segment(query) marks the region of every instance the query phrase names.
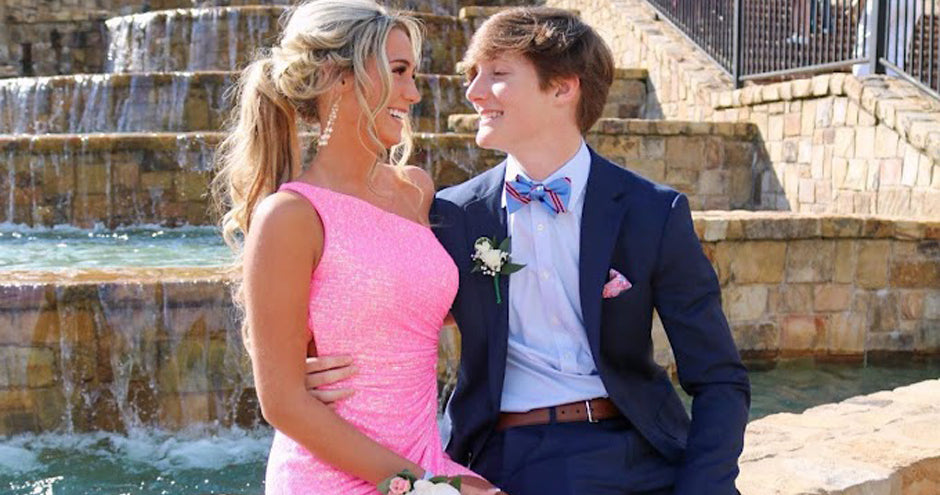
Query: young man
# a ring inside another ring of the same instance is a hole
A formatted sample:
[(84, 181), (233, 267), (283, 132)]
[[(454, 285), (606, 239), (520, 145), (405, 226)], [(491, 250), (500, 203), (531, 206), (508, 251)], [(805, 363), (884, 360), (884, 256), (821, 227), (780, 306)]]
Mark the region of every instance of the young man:
[[(453, 424), (448, 453), (512, 495), (662, 493), (732, 495), (749, 407), (749, 383), (721, 308), (718, 280), (694, 232), (687, 198), (671, 189), (651, 182), (602, 158), (585, 145), (583, 136), (601, 115), (613, 76), (612, 54), (597, 33), (569, 12), (547, 8), (515, 8), (493, 16), (476, 32), (463, 62), (470, 82), (466, 95), (480, 116), (477, 145), (506, 152), (508, 160), (475, 178), (439, 193), (431, 219), (438, 237), (460, 268), (460, 288), (451, 311), (462, 334), (462, 354), (456, 390), (447, 408)], [(472, 270), (475, 241), (483, 237), (511, 240), (511, 261), (525, 268), (498, 279), (502, 300), (498, 303), (493, 277)], [(652, 361), (652, 310), (657, 309), (675, 353), (680, 382), (693, 399), (691, 423), (666, 373)]]
[[(512, 495), (690, 494), (733, 495), (749, 404), (749, 383), (722, 311), (717, 278), (694, 232), (687, 198), (673, 190), (653, 183), (602, 158), (585, 144), (583, 136), (601, 115), (613, 76), (612, 54), (596, 32), (567, 11), (545, 8), (515, 8), (493, 16), (476, 32), (464, 61), (470, 83), (466, 95), (480, 116), (477, 145), (506, 152), (509, 158), (493, 169), (438, 194), (430, 219), (437, 235), (460, 269), (460, 287), (451, 311), (462, 334), (462, 353), (456, 389), (447, 407), (453, 424), (448, 453)], [(651, 332), (653, 309), (659, 312), (676, 357), (680, 382), (693, 399), (691, 422), (665, 371), (653, 362)], [(511, 239), (510, 261), (525, 267), (498, 279), (474, 269), (475, 246), (479, 238)], [(335, 370), (308, 381), (311, 387), (340, 377)], [(312, 365), (311, 372), (330, 366)]]

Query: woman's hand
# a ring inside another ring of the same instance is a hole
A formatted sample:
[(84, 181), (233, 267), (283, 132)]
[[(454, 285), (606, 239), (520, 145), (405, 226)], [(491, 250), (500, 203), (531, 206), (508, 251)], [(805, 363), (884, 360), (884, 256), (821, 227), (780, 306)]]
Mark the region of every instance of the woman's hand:
[(508, 495), (504, 492), (503, 492), (487, 481), (481, 478), (473, 476), (461, 476), (461, 495)]
[(341, 389), (319, 390), (320, 387), (337, 383), (354, 375), (359, 370), (353, 363), (353, 356), (345, 355), (307, 357), (305, 363), (305, 385), (309, 394), (324, 404), (332, 405), (353, 395), (355, 391), (351, 389)]

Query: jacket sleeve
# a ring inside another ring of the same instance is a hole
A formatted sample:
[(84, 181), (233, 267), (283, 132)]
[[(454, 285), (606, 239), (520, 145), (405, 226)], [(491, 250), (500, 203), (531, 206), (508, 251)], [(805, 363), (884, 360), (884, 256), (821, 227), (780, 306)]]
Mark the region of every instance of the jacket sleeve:
[(718, 279), (694, 231), (688, 199), (680, 193), (673, 198), (660, 241), (659, 254), (653, 277), (653, 302), (663, 323), (675, 356), (680, 384), (685, 391), (693, 397), (691, 424), (685, 452), (677, 472), (674, 495), (706, 494), (715, 495), (736, 494), (735, 479), (738, 474), (738, 458), (742, 450), (750, 400), (750, 387), (746, 369), (742, 364), (722, 308)]

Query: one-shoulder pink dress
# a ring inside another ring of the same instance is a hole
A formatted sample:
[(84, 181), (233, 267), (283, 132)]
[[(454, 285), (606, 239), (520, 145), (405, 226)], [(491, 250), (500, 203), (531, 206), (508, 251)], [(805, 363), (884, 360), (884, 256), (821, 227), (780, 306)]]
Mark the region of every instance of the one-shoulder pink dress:
[[(338, 404), (336, 412), (372, 439), (437, 475), (473, 474), (448, 458), (442, 448), (437, 425), (437, 359), (439, 331), (458, 288), (458, 270), (429, 228), (375, 206), (358, 198), (301, 182), (290, 182), (280, 187), (308, 198), (319, 215), (324, 229), (323, 253), (310, 282), (308, 324), (321, 355), (352, 354), (360, 371), (355, 376), (332, 387), (354, 389), (356, 394)], [(331, 467), (281, 432), (276, 431), (268, 462), (265, 483), (265, 494), (350, 495), (378, 493), (372, 484)]]

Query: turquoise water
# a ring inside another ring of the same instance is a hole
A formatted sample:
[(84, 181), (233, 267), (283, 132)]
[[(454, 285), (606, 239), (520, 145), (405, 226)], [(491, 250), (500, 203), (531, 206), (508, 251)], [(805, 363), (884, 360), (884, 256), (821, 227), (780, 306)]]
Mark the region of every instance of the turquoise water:
[[(251, 429), (202, 428), (176, 433), (142, 429), (125, 434), (104, 433), (21, 435), (0, 441), (0, 492), (12, 495), (75, 495), (94, 494), (109, 495), (232, 494), (256, 495), (263, 492), (264, 466), (273, 431), (266, 427)], [(857, 366), (813, 363), (809, 361), (787, 362), (769, 370), (751, 372), (753, 391), (752, 420), (776, 412), (799, 412), (815, 405), (843, 400), (849, 397), (897, 387), (924, 380), (940, 378), (940, 359), (929, 362), (910, 362), (895, 366)]]
[(103, 433), (22, 435), (7, 439), (0, 443), (0, 493), (15, 495), (94, 495), (143, 494), (149, 495), (246, 494), (259, 494), (263, 492), (264, 464), (271, 440), (271, 429), (260, 427), (252, 430), (234, 429), (201, 429), (173, 434), (157, 430), (139, 429), (126, 434)]
[(224, 266), (231, 258), (230, 250), (223, 242), (216, 227), (186, 227), (180, 228), (138, 227), (112, 230), (104, 229), (87, 230), (67, 227), (29, 229), (19, 226), (0, 226), (0, 271), (19, 270), (55, 271), (59, 270), (133, 267), (163, 267), (167, 266), (190, 267)]
[(814, 363), (810, 359), (779, 363), (775, 368), (764, 371), (752, 371), (750, 375), (752, 387), (751, 421), (767, 415), (780, 412), (798, 413), (817, 405), (844, 400), (854, 396), (870, 394), (882, 390), (888, 390), (921, 381), (940, 378), (940, 357), (917, 361), (900, 362), (867, 367), (827, 363)]

